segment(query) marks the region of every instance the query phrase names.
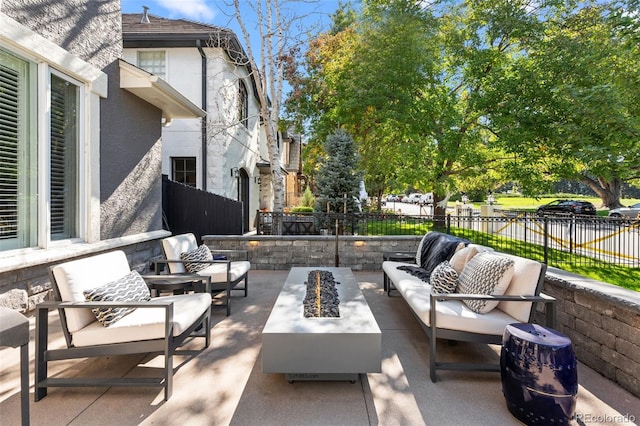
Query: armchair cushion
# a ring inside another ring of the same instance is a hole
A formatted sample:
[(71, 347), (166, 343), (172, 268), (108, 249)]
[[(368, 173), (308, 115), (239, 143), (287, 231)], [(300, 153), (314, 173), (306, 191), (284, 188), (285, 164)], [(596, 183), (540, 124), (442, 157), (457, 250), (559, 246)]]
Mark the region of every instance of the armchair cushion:
[[(514, 273), (514, 260), (492, 253), (477, 253), (464, 268), (459, 277), (457, 292), (464, 294), (470, 294), (503, 295), (506, 291), (510, 283)], [(498, 305), (499, 301), (475, 300), (464, 300), (464, 302), (469, 308), (475, 312), (484, 314), (489, 312)]]
[[(60, 295), (61, 301), (68, 302), (86, 302), (84, 291), (99, 287), (123, 277), (131, 271), (125, 254), (121, 251), (114, 251), (58, 265), (52, 268)], [(72, 333), (97, 320), (90, 307), (85, 309), (66, 309), (68, 330)]]
[[(211, 306), (211, 295), (207, 293), (193, 293), (186, 295), (180, 295), (157, 297), (151, 298), (147, 303), (149, 307), (138, 308), (115, 323), (108, 327), (103, 327), (99, 322), (95, 321), (77, 332), (73, 333), (73, 344), (78, 347), (96, 345), (102, 345), (144, 340), (161, 339), (165, 334), (165, 309), (161, 307), (154, 308), (150, 306), (168, 301), (173, 301), (173, 322), (171, 323), (173, 335), (178, 336), (196, 321), (199, 316)], [(73, 309), (67, 309), (68, 313)]]
[[(203, 244), (194, 250), (189, 251), (180, 253), (180, 259), (187, 261), (199, 261), (203, 262), (210, 261), (214, 260), (210, 250), (206, 245)], [(184, 266), (188, 273), (196, 273), (208, 267), (210, 265), (206, 263), (185, 263)]]
[[(213, 283), (227, 282), (227, 262), (221, 262), (219, 263), (215, 263), (208, 265), (205, 264), (205, 268), (197, 272), (198, 275), (203, 276), (210, 276), (212, 284)], [(231, 282), (238, 280), (250, 270), (250, 261), (232, 261), (230, 263), (229, 278)]]
[[(87, 301), (92, 302), (104, 301), (127, 302), (148, 301), (151, 299), (149, 289), (144, 280), (136, 270), (135, 270), (116, 280), (99, 287), (83, 291)], [(136, 309), (129, 307), (105, 307), (103, 308), (93, 308), (92, 311), (98, 320), (104, 327), (108, 327)]]

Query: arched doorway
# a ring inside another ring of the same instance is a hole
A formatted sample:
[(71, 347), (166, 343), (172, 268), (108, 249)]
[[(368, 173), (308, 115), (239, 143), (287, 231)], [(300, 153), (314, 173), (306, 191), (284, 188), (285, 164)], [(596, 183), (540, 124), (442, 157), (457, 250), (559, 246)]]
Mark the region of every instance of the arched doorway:
[(242, 202), (243, 206), (242, 210), (243, 212), (243, 233), (248, 232), (249, 228), (249, 201), (250, 197), (249, 190), (249, 176), (244, 169), (240, 169), (239, 173), (238, 192), (238, 201)]

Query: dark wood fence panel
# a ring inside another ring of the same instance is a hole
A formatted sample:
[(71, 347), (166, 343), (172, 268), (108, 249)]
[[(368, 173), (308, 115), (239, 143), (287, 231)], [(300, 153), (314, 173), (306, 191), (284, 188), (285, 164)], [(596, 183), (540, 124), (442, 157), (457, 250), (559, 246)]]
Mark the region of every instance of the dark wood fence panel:
[(192, 232), (200, 243), (202, 235), (242, 235), (242, 224), (243, 214), (242, 203), (214, 194), (187, 186), (167, 179), (163, 176), (163, 209), (165, 228), (175, 234)]

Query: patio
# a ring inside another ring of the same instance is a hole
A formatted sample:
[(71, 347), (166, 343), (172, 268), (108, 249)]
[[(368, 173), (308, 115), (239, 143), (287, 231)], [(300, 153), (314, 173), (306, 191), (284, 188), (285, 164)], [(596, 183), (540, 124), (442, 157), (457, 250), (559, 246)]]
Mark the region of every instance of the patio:
[[(354, 384), (347, 382), (287, 382), (282, 374), (263, 374), (261, 364), (261, 331), (289, 271), (252, 270), (250, 274), (251, 290), (247, 298), (234, 297), (232, 315), (226, 318), (223, 309), (213, 310), (212, 345), (200, 352), (201, 343), (196, 341), (186, 347), (193, 349), (190, 355), (175, 358), (174, 394), (168, 402), (162, 402), (162, 390), (147, 388), (51, 388), (47, 397), (37, 403), (33, 402), (33, 386), (30, 395), (31, 425), (161, 424), (208, 425), (377, 425), (466, 424), (471, 425), (520, 424), (506, 409), (498, 373), (439, 372), (440, 381), (434, 384), (428, 378), (428, 339), (400, 297), (389, 298), (384, 294), (381, 271), (354, 272), (382, 332), (382, 373), (364, 375)], [(584, 365), (579, 364), (578, 420), (573, 424), (632, 424), (640, 418), (640, 400)], [(19, 349), (1, 349), (0, 417), (2, 424), (20, 424)], [(60, 362), (52, 365), (54, 371), (75, 370), (78, 375), (106, 371), (135, 375), (155, 374), (150, 368), (162, 365), (157, 358), (149, 356), (142, 367), (136, 367), (137, 358), (121, 356), (83, 362)], [(453, 346), (441, 345), (447, 356), (459, 360), (470, 355), (476, 360), (481, 357), (498, 361), (499, 348), (472, 344), (460, 344)], [(30, 380), (33, 381), (33, 340), (35, 321), (31, 318)], [(50, 312), (50, 323), (54, 330), (59, 330), (57, 312)], [(59, 332), (51, 346), (63, 345), (63, 336)]]

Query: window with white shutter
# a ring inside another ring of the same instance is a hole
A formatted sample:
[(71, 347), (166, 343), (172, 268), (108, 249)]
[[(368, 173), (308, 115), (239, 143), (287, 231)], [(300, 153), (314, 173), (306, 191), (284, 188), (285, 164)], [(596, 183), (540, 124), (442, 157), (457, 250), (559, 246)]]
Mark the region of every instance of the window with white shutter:
[(77, 117), (79, 88), (71, 83), (55, 75), (51, 75), (51, 97), (50, 160), (50, 217), (51, 239), (56, 240), (77, 237), (77, 161), (78, 131)]
[[(79, 224), (80, 211), (79, 202), (79, 150), (81, 87), (45, 64), (37, 64), (0, 48), (0, 251), (36, 247), (48, 247), (50, 242), (80, 237)], [(39, 69), (48, 75), (49, 82), (39, 86), (37, 76)], [(50, 100), (48, 110), (36, 102), (37, 98)], [(38, 128), (45, 129), (45, 134), (38, 135)], [(39, 158), (38, 152), (48, 153)]]
[(36, 213), (37, 209), (36, 184), (36, 145), (30, 133), (30, 115), (33, 109), (30, 87), (33, 65), (0, 49), (0, 250), (5, 250), (33, 246), (36, 242)]

